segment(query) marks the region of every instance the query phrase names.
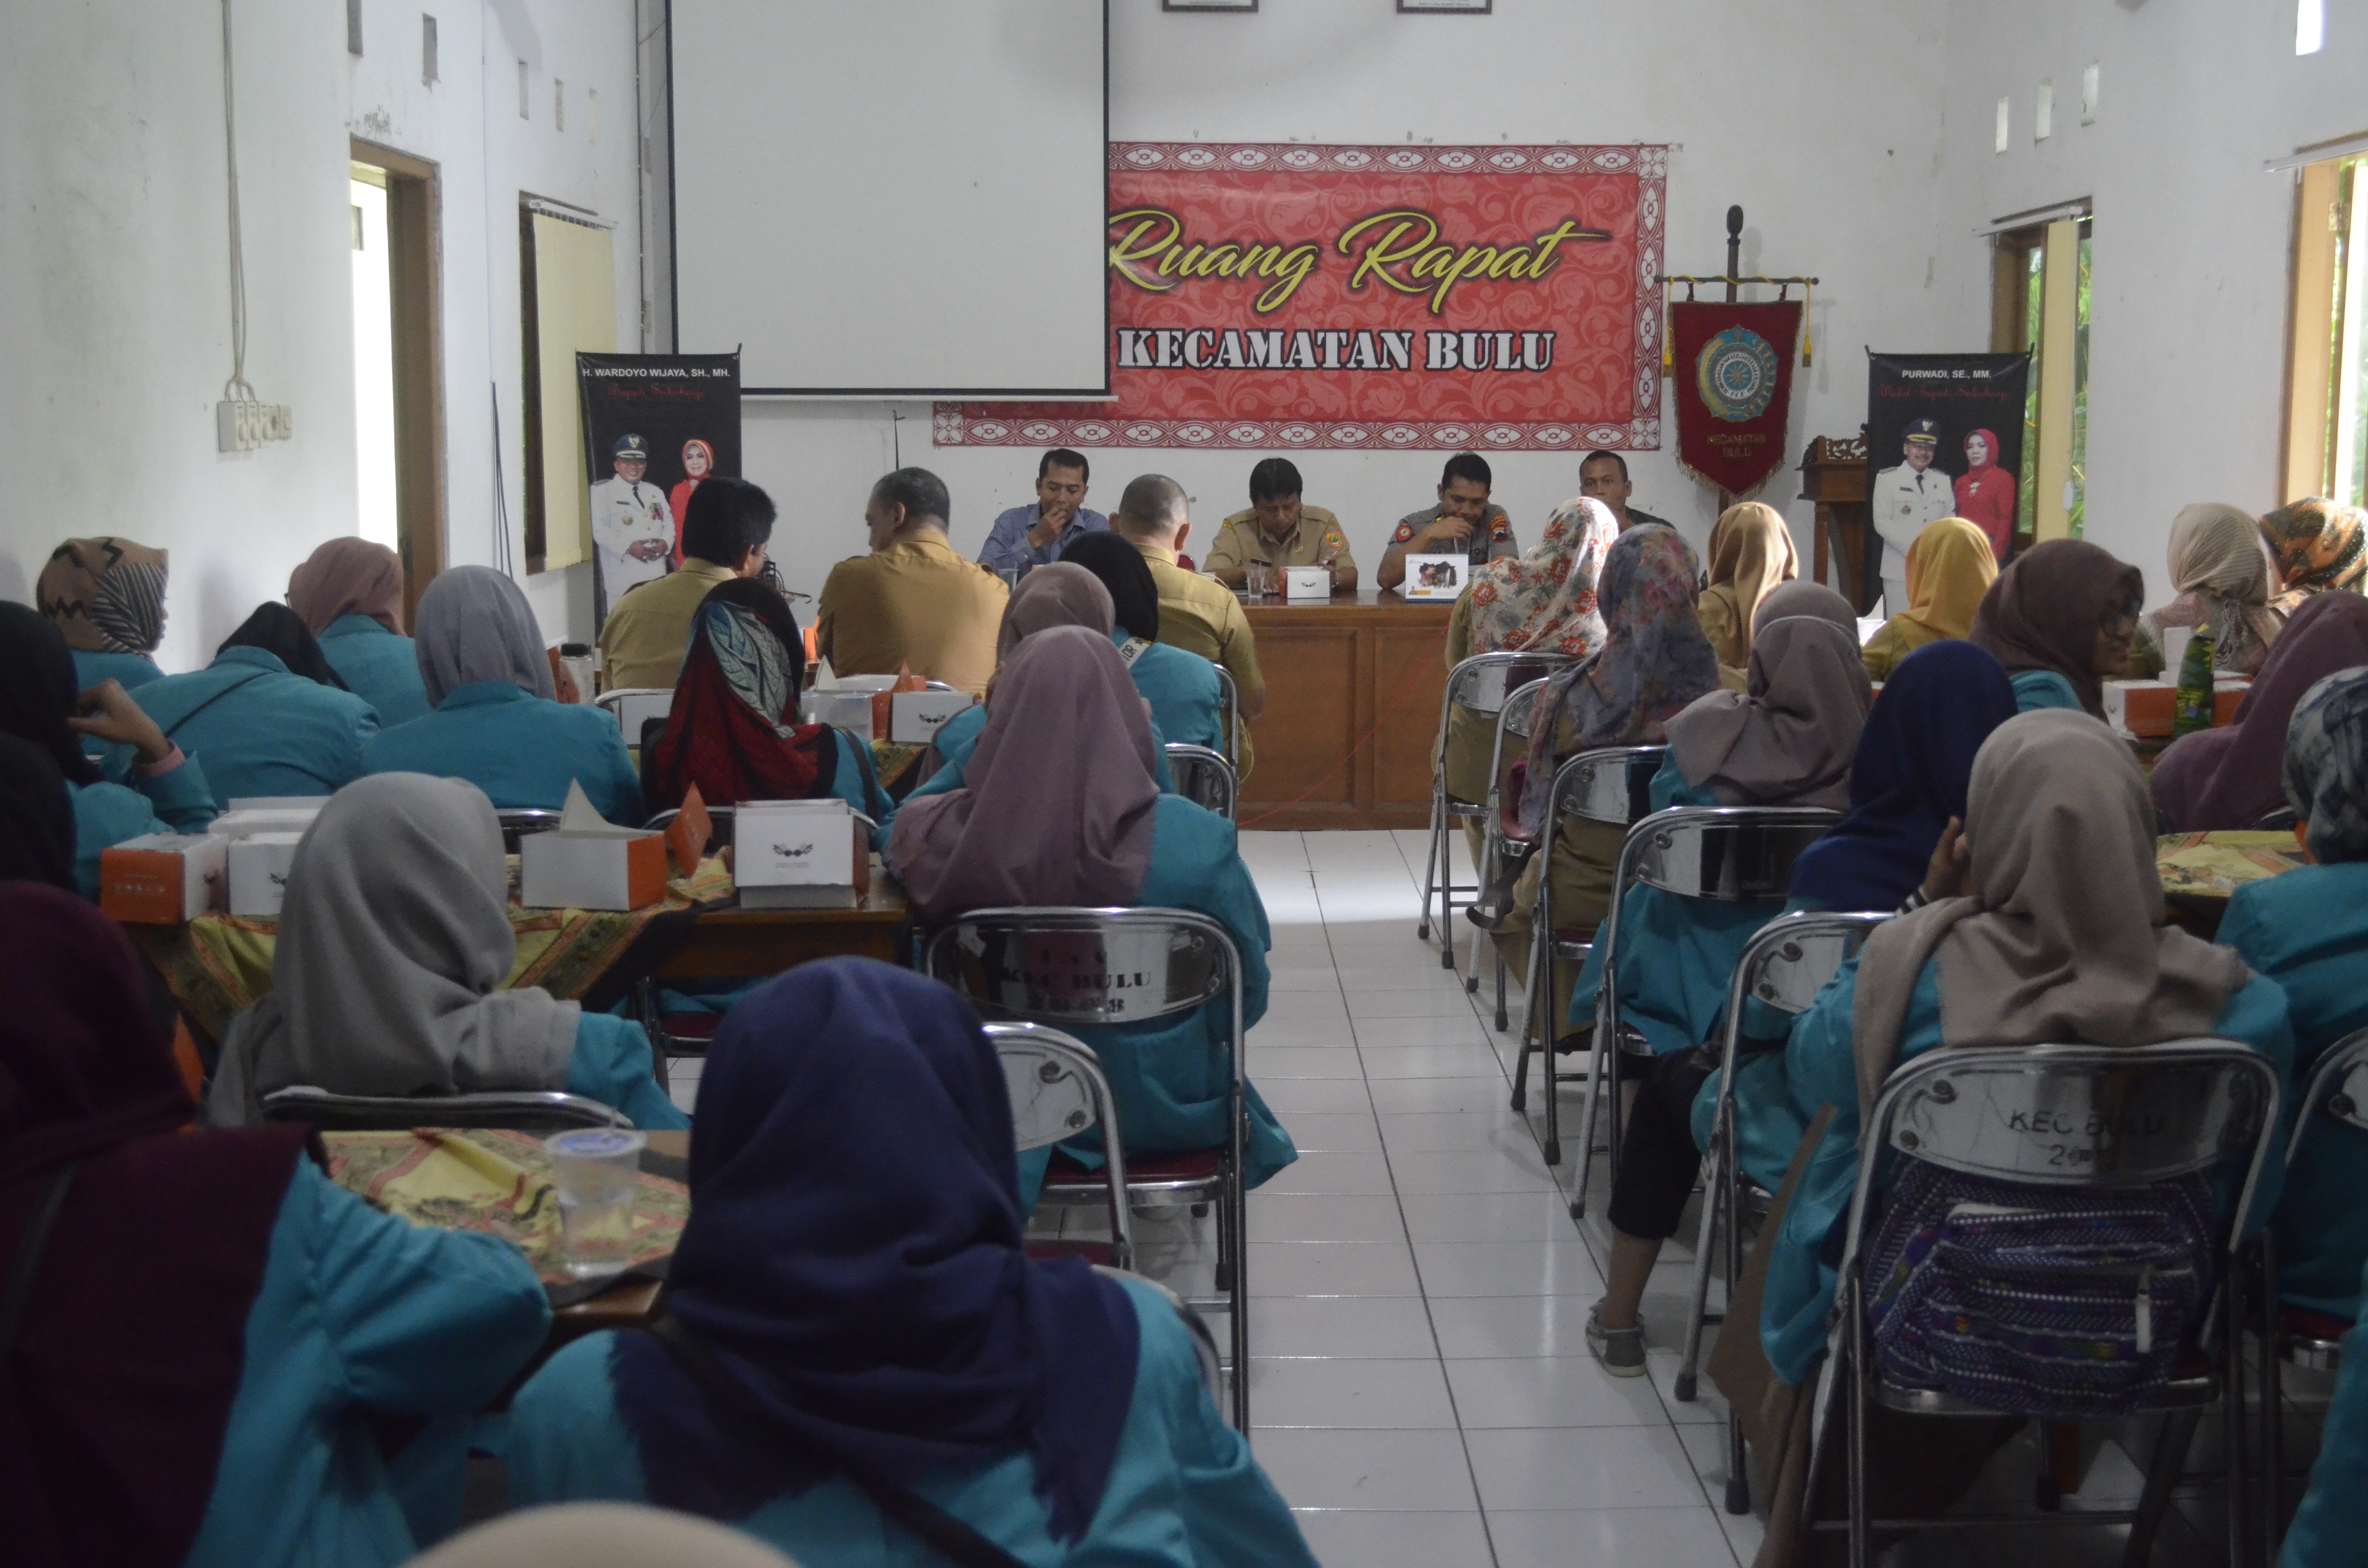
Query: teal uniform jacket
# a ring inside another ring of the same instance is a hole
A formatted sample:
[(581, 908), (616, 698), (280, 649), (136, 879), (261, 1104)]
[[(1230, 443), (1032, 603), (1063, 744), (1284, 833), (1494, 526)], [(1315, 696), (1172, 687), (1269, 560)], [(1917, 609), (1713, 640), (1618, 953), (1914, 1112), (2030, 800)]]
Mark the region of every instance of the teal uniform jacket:
[[(463, 1417), (486, 1406), (542, 1346), (551, 1318), (546, 1293), (518, 1250), (495, 1237), (419, 1226), (377, 1211), (300, 1158), (272, 1232), (261, 1288), (245, 1321), (244, 1362), (211, 1496), (187, 1567), (393, 1568), (416, 1551), (395, 1467), (383, 1460), (361, 1407), (406, 1415)], [(429, 1510), (458, 1519), (460, 1468), (441, 1472), (452, 1496), (418, 1499)]]
[(110, 780), (89, 785), (66, 784), (76, 831), (74, 871), (78, 889), (95, 902), (99, 892), (101, 858), (105, 849), (146, 834), (202, 832), (219, 812), (205, 773), (194, 756), (186, 756), (180, 766), (162, 775), (148, 778), (128, 767), (129, 748), (117, 747), (108, 758)]
[(639, 1023), (613, 1015), (586, 1011), (581, 1017), (565, 1086), (566, 1092), (598, 1101), (624, 1113), (639, 1130), (688, 1130), (690, 1120), (655, 1081), (653, 1054), (647, 1033)]
[(418, 667), (414, 639), (392, 631), (370, 616), (356, 614), (340, 617), (323, 631), (318, 641), (324, 656), (350, 689), (374, 706), (381, 728), (390, 729), (427, 714), (432, 710)]
[[(916, 1483), (912, 1490), (1033, 1568), (1085, 1563), (1143, 1568), (1201, 1568), (1255, 1564), (1261, 1568), (1315, 1568), (1286, 1504), (1257, 1464), (1243, 1436), (1227, 1427), (1204, 1391), (1190, 1334), (1171, 1302), (1142, 1281), (1126, 1281), (1141, 1331), (1133, 1392), (1100, 1504), (1082, 1540), (1066, 1544), (1051, 1538), (1031, 1457), (1020, 1452), (984, 1465), (951, 1467)], [(645, 1502), (648, 1494), (636, 1435), (619, 1412), (611, 1372), (616, 1335), (603, 1331), (565, 1346), (520, 1390), (513, 1404), (507, 1465), (512, 1506), (528, 1507), (574, 1501)], [(886, 1517), (860, 1489), (842, 1478), (768, 1502), (748, 1517), (726, 1522), (812, 1568), (944, 1568), (946, 1560)]]
[[(2219, 928), (2218, 940), (2234, 949), (2257, 973), (2281, 985), (2287, 996), (2297, 1049), (2294, 1080), (2288, 1090), (2290, 1127), (2306, 1079), (2325, 1049), (2368, 1023), (2368, 862), (2306, 866), (2238, 889)], [(2368, 1132), (2320, 1114), (2312, 1117), (2286, 1175), (2286, 1187), (2272, 1221), (2282, 1294), (2286, 1302), (2355, 1322), (2360, 1315), (2362, 1272), (2368, 1265)]]
[[(967, 764), (986, 722), (986, 708), (981, 703), (962, 711), (941, 726), (932, 744), (939, 758), (939, 769), (907, 794), (906, 801), (949, 792), (964, 788)], [(1154, 749), (1154, 780), (1164, 794), (1174, 794), (1173, 776), (1166, 756), (1162, 728), (1156, 717), (1150, 722)]]
[(563, 809), (572, 782), (581, 782), (593, 807), (613, 824), (640, 827), (645, 819), (640, 786), (616, 722), (597, 707), (565, 704), (536, 697), (511, 682), (499, 680), (457, 687), (427, 716), (377, 734), (365, 748), (363, 771), (370, 774), (402, 771), (463, 779), (481, 788), (497, 809)]
[[(1214, 665), (1200, 655), (1163, 643), (1145, 643), (1127, 668), (1139, 692), (1150, 706), (1156, 732), (1166, 735), (1165, 744), (1196, 744), (1230, 756), (1224, 732), (1221, 689)], [(1122, 628), (1112, 635), (1122, 653), (1133, 638)]]
[[(2361, 1483), (2368, 1474), (2368, 1324), (2342, 1335), (2340, 1370), (2306, 1491), (2286, 1533), (2278, 1568), (2351, 1568), (2362, 1560), (2362, 1543), (2368, 1539), (2368, 1488)], [(2368, 1297), (2368, 1280), (2358, 1280), (2352, 1289)]]
[(113, 678), (128, 692), (164, 677), (164, 673), (148, 653), (94, 652), (76, 649), (72, 651), (79, 689), (87, 690)]
[[(1824, 1105), (1837, 1111), (1798, 1182), (1769, 1265), (1760, 1326), (1763, 1348), (1779, 1379), (1795, 1387), (1803, 1383), (1826, 1348), (1827, 1316), (1834, 1300), (1838, 1273), (1821, 1259), (1828, 1234), (1845, 1220), (1858, 1176), (1860, 1120), (1851, 1024), (1859, 959), (1854, 955), (1795, 1026), (1782, 1059), (1793, 1115), (1804, 1129)], [(2283, 1074), (2290, 1069), (2294, 1045), (2284, 993), (2272, 982), (2258, 975), (2228, 1000), (2212, 1032), (2247, 1043), (2266, 1056)], [(1901, 1063), (1942, 1043), (1938, 959), (1928, 962), (1915, 985), (1902, 1033)], [(2274, 1156), (2268, 1163), (2253, 1210), (2255, 1229), (2277, 1200), (2280, 1170)]]
[(2011, 676), (2010, 687), (2015, 698), (2018, 713), (2047, 709), (2062, 709), (2081, 711), (2083, 707), (2070, 682), (2060, 672), (2040, 669), (2021, 672)]
[(379, 731), (379, 718), (365, 699), (291, 674), (278, 657), (259, 648), (237, 646), (224, 649), (207, 669), (153, 681), (135, 695), (140, 707), (187, 753), (203, 756), (214, 797), (222, 805), (245, 797), (325, 797), (363, 774), (363, 744)]

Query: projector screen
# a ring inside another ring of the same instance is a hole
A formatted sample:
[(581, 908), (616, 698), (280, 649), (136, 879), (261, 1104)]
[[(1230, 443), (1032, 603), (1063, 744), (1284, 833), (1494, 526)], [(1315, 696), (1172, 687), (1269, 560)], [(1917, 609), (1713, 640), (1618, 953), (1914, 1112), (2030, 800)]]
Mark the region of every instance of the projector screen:
[(672, 276), (678, 350), (744, 352), (744, 392), (860, 397), (1105, 395), (1109, 385), (1105, 272), (1106, 31), (1105, 0), (672, 0), (669, 47)]

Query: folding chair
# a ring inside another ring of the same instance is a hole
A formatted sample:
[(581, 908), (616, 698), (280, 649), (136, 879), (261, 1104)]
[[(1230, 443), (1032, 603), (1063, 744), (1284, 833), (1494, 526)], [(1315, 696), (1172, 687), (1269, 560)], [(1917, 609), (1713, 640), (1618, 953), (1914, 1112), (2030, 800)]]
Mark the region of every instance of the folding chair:
[(1168, 743), (1165, 749), (1178, 795), (1235, 822), (1237, 815), (1237, 789), (1234, 767), (1217, 750), (1182, 743)]
[(595, 700), (595, 704), (617, 721), (629, 746), (638, 746), (646, 721), (666, 718), (670, 711), (674, 687), (617, 688), (603, 692)]
[(553, 1091), (490, 1091), (439, 1096), (385, 1096), (335, 1094), (311, 1085), (282, 1088), (262, 1097), (260, 1108), (265, 1121), (306, 1123), (324, 1131), (408, 1131), (420, 1127), (520, 1130), (619, 1127), (631, 1129), (633, 1124), (622, 1112), (586, 1097)]
[(2283, 806), (2265, 814), (2251, 825), (2253, 831), (2291, 831), (2301, 822), (2299, 814), (2292, 806)]
[[(1870, 1562), (1870, 1532), (1984, 1524), (2132, 1525), (2123, 1562), (2146, 1562), (2202, 1409), (2218, 1403), (2226, 1443), (2230, 1563), (2244, 1562), (2248, 1517), (2238, 1242), (2277, 1130), (2282, 1085), (2272, 1064), (2242, 1042), (2208, 1036), (2134, 1048), (2053, 1044), (1934, 1050), (1901, 1066), (1888, 1077), (1861, 1135), (1858, 1183), (1848, 1213), (1832, 1328), (1813, 1407), (1812, 1478), (1829, 1434), (1830, 1401), (1842, 1403), (1848, 1506), (1844, 1520), (1804, 1518), (1809, 1530), (1847, 1531), (1851, 1568)], [(1867, 1406), (1927, 1416), (2044, 1416), (2044, 1412), (1980, 1405), (1947, 1392), (1894, 1382), (1875, 1361), (1865, 1308), (1871, 1284), (1861, 1276), (1873, 1196), (1880, 1175), (1907, 1160), (2040, 1188), (2100, 1190), (2155, 1186), (2221, 1167), (2242, 1155), (2246, 1172), (2208, 1260), (2217, 1276), (2192, 1363), (2182, 1367), (2135, 1414), (2168, 1411), (2136, 1509), (1870, 1520), (1865, 1457)]]
[[(1532, 737), (1535, 709), (1548, 683), (1543, 676), (1524, 683), (1504, 699), (1494, 727), (1488, 789), (1484, 814), (1484, 843), (1478, 869), (1483, 890), (1508, 880), (1502, 874), (1527, 858), (1534, 844), (1508, 831), (1508, 823), (1517, 826), (1519, 801), (1506, 802), (1503, 791), (1508, 740), (1526, 746)], [(1508, 1027), (1506, 994), (1507, 967), (1494, 947), (1487, 929), (1475, 924), (1465, 988), (1468, 994), (1475, 994), (1479, 988), (1484, 942), (1491, 949), (1496, 983), (1496, 1028), (1501, 1031)]]
[(536, 808), (496, 810), (496, 816), (503, 836), (506, 855), (519, 853), (519, 840), (528, 835), (554, 829), (559, 825), (563, 813), (558, 811)]
[(1238, 770), (1240, 764), (1240, 722), (1237, 687), (1231, 673), (1223, 664), (1212, 663), (1220, 685), (1221, 732), (1224, 741), (1224, 756), (1229, 764)]
[[(1654, 1054), (1641, 1035), (1620, 1023), (1617, 991), (1618, 937), (1625, 892), (1632, 881), (1682, 897), (1728, 904), (1776, 903), (1786, 898), (1793, 859), (1842, 817), (1839, 811), (1804, 807), (1675, 807), (1648, 815), (1630, 827), (1611, 881), (1611, 902), (1598, 938), (1603, 949), (1577, 1190), (1571, 1213), (1583, 1218), (1590, 1185), (1598, 1108), (1615, 1050), (1647, 1059)], [(1611, 1168), (1617, 1174), (1622, 1124), (1615, 1091), (1609, 1126)]]
[(1071, 1139), (1095, 1127), (1101, 1128), (1105, 1160), (1102, 1179), (1111, 1240), (1106, 1244), (1037, 1244), (1029, 1248), (1032, 1256), (1083, 1256), (1095, 1263), (1127, 1271), (1133, 1267), (1131, 1214), (1126, 1199), (1126, 1165), (1110, 1086), (1093, 1052), (1074, 1036), (1035, 1023), (988, 1022), (983, 1028), (996, 1051), (1013, 1112), (1017, 1152), (1024, 1153)]
[(1467, 657), (1452, 669), (1446, 681), (1432, 757), (1432, 793), (1429, 844), (1424, 878), (1424, 903), (1417, 926), (1417, 938), (1428, 940), (1431, 935), (1433, 893), (1437, 892), (1442, 969), (1454, 969), (1452, 911), (1474, 902), (1455, 897), (1460, 891), (1478, 894), (1479, 884), (1459, 888), (1449, 851), (1452, 830), (1456, 823), (1481, 818), (1487, 811), (1486, 800), (1467, 801), (1449, 795), (1446, 781), (1446, 759), (1452, 713), (1458, 706), (1494, 722), (1500, 713), (1515, 665), (1543, 669), (1551, 662), (1565, 662), (1565, 655), (1544, 655), (1515, 651), (1497, 651)]
[[(1550, 1016), (1560, 961), (1584, 963), (1592, 945), (1593, 932), (1559, 926), (1553, 903), (1551, 859), (1542, 870), (1537, 903), (1532, 912), (1532, 935), (1523, 1034), (1510, 1104), (1515, 1111), (1524, 1110), (1530, 1056), (1541, 1054), (1546, 1124), (1543, 1155), (1548, 1165), (1560, 1164), (1558, 1084), (1562, 1079), (1554, 1062), (1554, 1031), (1560, 1020)], [(1649, 812), (1649, 782), (1667, 756), (1667, 747), (1601, 748), (1575, 755), (1556, 768), (1534, 854), (1553, 855), (1565, 816), (1627, 826)]]
[[(1247, 1117), (1241, 960), (1224, 928), (1202, 915), (1171, 909), (1005, 908), (976, 911), (938, 931), (925, 946), (922, 970), (964, 994), (986, 1017), (1071, 1027), (1122, 1026), (1182, 1017), (1223, 998), (1228, 1009), (1227, 1136), (1216, 1148), (1176, 1153), (1135, 1152), (1127, 1163), (1126, 1191), (1131, 1203), (1213, 1202), (1217, 1212), (1217, 1295), (1193, 1303), (1228, 1311), (1234, 1377), (1233, 1415), (1237, 1429), (1249, 1432), (1245, 1168)], [(1085, 1173), (1064, 1173), (1057, 1165), (1048, 1176), (1041, 1202), (1100, 1202), (1105, 1180)]]
[[(1744, 949), (1730, 984), (1722, 1028), (1719, 1088), (1703, 1180), (1704, 1188), (1687, 1331), (1674, 1392), (1679, 1402), (1694, 1401), (1702, 1328), (1709, 1323), (1725, 1321), (1707, 1312), (1708, 1287), (1718, 1218), (1725, 1215), (1725, 1272), (1729, 1301), (1742, 1271), (1740, 1217), (1750, 1184), (1737, 1159), (1733, 1086), (1740, 1061), (1741, 1018), (1750, 999), (1792, 1017), (1804, 1013), (1873, 929), (1892, 916), (1888, 912), (1855, 914), (1800, 913), (1780, 917), (1762, 928)], [(1730, 1411), (1726, 1511), (1738, 1515), (1750, 1510), (1740, 1419)]]
[(1097, 1273), (1145, 1285), (1164, 1296), (1181, 1319), (1190, 1335), (1202, 1382), (1212, 1403), (1223, 1416), (1226, 1403), (1221, 1355), (1213, 1335), (1201, 1312), (1191, 1303), (1163, 1283), (1140, 1274), (1105, 1265), (1092, 1265)]

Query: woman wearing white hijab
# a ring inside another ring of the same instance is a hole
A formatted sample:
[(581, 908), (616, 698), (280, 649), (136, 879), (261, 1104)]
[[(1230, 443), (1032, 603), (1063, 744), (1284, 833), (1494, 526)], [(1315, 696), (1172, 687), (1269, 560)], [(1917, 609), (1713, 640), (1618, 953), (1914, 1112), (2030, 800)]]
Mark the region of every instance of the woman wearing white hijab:
[(2163, 630), (2208, 626), (2214, 639), (2214, 668), (2221, 673), (2255, 676), (2286, 618), (2268, 604), (2276, 581), (2272, 561), (2255, 517), (2232, 506), (2207, 503), (2186, 506), (2173, 519), (2167, 561), (2176, 598), (2169, 605), (2141, 616), (2134, 646), (2133, 674), (2148, 678), (2165, 672)]
[(654, 1082), (648, 1038), (636, 1024), (559, 1000), (538, 987), (503, 988), (516, 962), (516, 941), (507, 915), (507, 873), (498, 821), (482, 791), (461, 780), (393, 773), (362, 779), (334, 795), (298, 846), (288, 880), (273, 966), (273, 989), (232, 1022), (207, 1102), (209, 1119), (219, 1127), (258, 1120), (262, 1096), (292, 1085), (368, 1096), (431, 1096), (490, 1090), (565, 1090), (617, 1108), (642, 1128), (684, 1128), (689, 1123)]
[(572, 783), (581, 783), (594, 809), (615, 824), (638, 827), (645, 818), (640, 783), (617, 723), (596, 707), (557, 703), (551, 665), (532, 610), (516, 582), (491, 567), (463, 566), (438, 574), (420, 598), (414, 630), (418, 666), (432, 712), (379, 733), (363, 749), (369, 773), (414, 772), (466, 779), (482, 789), (498, 809), (562, 809)]

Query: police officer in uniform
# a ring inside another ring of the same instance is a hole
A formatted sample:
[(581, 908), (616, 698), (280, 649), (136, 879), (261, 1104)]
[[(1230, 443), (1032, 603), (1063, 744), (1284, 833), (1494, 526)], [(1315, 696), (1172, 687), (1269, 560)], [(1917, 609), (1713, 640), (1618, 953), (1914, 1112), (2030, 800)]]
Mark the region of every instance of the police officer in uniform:
[(1336, 517), (1326, 509), (1302, 506), (1303, 478), (1287, 459), (1269, 458), (1253, 467), (1249, 483), (1252, 507), (1225, 517), (1206, 559), (1205, 569), (1219, 581), (1238, 589), (1245, 583), (1248, 566), (1260, 563), (1276, 568), (1321, 566), (1329, 567), (1334, 591), (1354, 590), (1359, 572)]
[(629, 434), (620, 437), (612, 451), (614, 475), (593, 485), (589, 493), (591, 526), (606, 606), (618, 604), (629, 588), (666, 574), (676, 542), (675, 526), (665, 494), (657, 485), (644, 482), (649, 452), (643, 437)]
[(1904, 613), (1909, 608), (1905, 579), (1907, 551), (1928, 525), (1953, 515), (1954, 502), (1952, 478), (1934, 466), (1940, 435), (1937, 422), (1928, 418), (1910, 421), (1904, 437), (1902, 464), (1877, 472), (1870, 494), (1871, 517), (1884, 544), (1882, 572), (1887, 614)]
[(1470, 566), (1476, 567), (1492, 559), (1520, 555), (1519, 542), (1506, 511), (1489, 499), (1493, 475), (1485, 460), (1475, 453), (1461, 451), (1447, 460), (1438, 490), (1438, 504), (1409, 514), (1399, 522), (1376, 572), (1376, 585), (1384, 589), (1401, 586), (1406, 575), (1405, 557), (1410, 554), (1465, 553)]

